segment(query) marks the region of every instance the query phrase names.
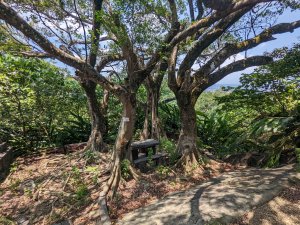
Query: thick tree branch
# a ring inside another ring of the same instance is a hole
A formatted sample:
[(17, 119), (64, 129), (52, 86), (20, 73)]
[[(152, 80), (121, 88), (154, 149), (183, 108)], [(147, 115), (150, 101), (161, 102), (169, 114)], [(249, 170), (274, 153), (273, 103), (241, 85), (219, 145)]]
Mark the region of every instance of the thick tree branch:
[(89, 61), (91, 66), (94, 67), (96, 63), (98, 50), (99, 46), (100, 36), (100, 28), (101, 24), (99, 18), (99, 14), (102, 8), (102, 0), (93, 0), (93, 8), (94, 13), (93, 14), (93, 21), (92, 36), (91, 34), (92, 39), (91, 44)]
[(168, 58), (169, 57), (170, 53), (174, 47), (170, 48), (166, 46), (173, 38), (179, 31), (180, 27), (180, 24), (178, 20), (177, 9), (177, 8), (175, 0), (168, 0), (170, 6), (171, 14), (171, 29), (166, 35), (164, 39), (164, 44), (159, 47), (151, 58), (147, 63), (144, 68), (140, 71), (139, 72), (135, 78), (135, 82), (138, 83), (142, 83), (146, 76), (150, 74), (157, 64), (161, 59), (162, 53)]
[(188, 0), (189, 9), (190, 13), (190, 17), (192, 22), (195, 21), (194, 9), (193, 0)]
[(197, 5), (198, 13), (196, 20), (200, 20), (202, 17), (204, 13), (204, 9), (202, 4), (202, 0), (197, 0), (196, 5)]
[[(73, 0), (74, 8), (77, 15), (79, 19), (79, 21), (83, 29), (84, 38), (85, 46), (85, 59), (87, 65), (88, 62), (88, 53), (87, 42), (87, 38), (85, 26), (83, 21), (82, 20), (80, 15), (77, 9), (77, 7), (76, 0)], [(91, 66), (94, 67), (94, 65)]]
[(21, 55), (25, 57), (34, 58), (53, 58), (53, 56), (49, 55), (51, 54), (41, 52), (33, 51), (24, 51), (20, 52), (16, 52), (16, 54)]
[(87, 64), (82, 60), (75, 57), (61, 50), (54, 45), (47, 39), (41, 34), (31, 26), (22, 18), (9, 6), (1, 0), (0, 3), (0, 18), (21, 32), (27, 37), (34, 41), (42, 49), (47, 53), (62, 62), (78, 70), (81, 77), (85, 79), (90, 79), (99, 84), (103, 87), (110, 90), (117, 91), (118, 87), (104, 77), (98, 74), (94, 69), (94, 68)]
[(55, 46), (48, 40), (36, 30), (32, 27), (22, 18), (10, 7), (5, 3), (2, 1), (0, 1), (0, 19), (4, 20), (5, 21), (12, 26), (23, 33), (25, 36), (31, 39), (36, 43), (46, 52), (50, 54), (59, 59), (65, 63), (71, 66), (77, 67), (81, 69), (83, 65), (83, 61), (68, 54), (61, 50)]
[(112, 18), (113, 18), (113, 21), (114, 25), (119, 29), (113, 29), (113, 34), (117, 37), (119, 45), (122, 50), (122, 53), (127, 63), (127, 67), (128, 75), (130, 82), (135, 83), (134, 81), (138, 75), (137, 72), (141, 70), (140, 64), (138, 58), (138, 57), (134, 50), (133, 45), (128, 34), (126, 27), (120, 20), (120, 16), (117, 12), (116, 14), (109, 5), (109, 12)]
[(222, 68), (208, 76), (206, 79), (203, 79), (204, 82), (199, 86), (201, 86), (201, 90), (204, 90), (209, 87), (216, 83), (222, 79), (229, 74), (236, 72), (241, 71), (249, 67), (265, 65), (270, 63), (273, 61), (272, 57), (264, 56), (255, 56), (245, 59), (239, 60), (228, 65)]
[[(234, 12), (249, 6), (264, 2), (277, 1), (275, 0), (241, 0), (227, 9), (222, 11), (218, 11), (214, 13), (210, 16), (206, 18), (203, 18), (193, 23), (187, 28), (180, 32), (179, 33), (179, 28), (180, 24), (177, 22), (172, 24), (176, 25), (173, 30), (175, 32), (170, 32), (165, 39), (162, 46), (158, 47), (157, 51), (153, 56), (148, 62), (144, 71), (149, 70), (151, 71), (159, 60), (162, 54), (160, 53), (171, 52), (174, 46), (183, 41), (188, 37), (192, 36), (198, 32), (201, 28), (208, 27), (215, 23), (217, 21), (225, 17)], [(174, 6), (176, 6), (174, 0), (169, 0), (171, 10), (172, 14), (172, 18), (176, 18), (174, 15), (175, 10)], [(176, 14), (177, 16), (177, 9)]]
[(274, 39), (273, 35), (288, 32), (292, 32), (296, 29), (300, 27), (300, 20), (290, 23), (281, 23), (267, 29), (258, 35), (253, 38), (240, 42), (236, 43), (228, 44), (221, 50), (212, 58), (201, 68), (194, 74), (197, 80), (201, 81), (203, 75), (204, 76), (205, 76), (209, 74), (219, 67), (223, 62), (231, 56), (233, 55), (255, 47), (262, 43), (270, 41)]
[(97, 64), (96, 69), (99, 74), (109, 63), (122, 60), (124, 59), (124, 57), (120, 55), (109, 55), (102, 57), (101, 61)]
[(258, 4), (259, 3), (275, 1), (277, 0), (240, 0), (234, 4), (224, 10), (214, 12), (211, 16), (207, 18), (203, 18), (194, 23), (193, 23), (187, 28), (181, 32), (176, 35), (173, 39), (171, 43), (170, 42), (171, 47), (184, 40), (189, 36), (191, 36), (197, 33), (201, 28), (210, 26), (211, 25), (222, 18), (223, 18), (234, 12), (249, 6)]
[(175, 0), (168, 0), (170, 6), (171, 14), (171, 26), (172, 28), (170, 29), (177, 29), (178, 24), (178, 20), (177, 7)]
[(251, 5), (253, 6), (247, 7), (231, 14), (223, 19), (219, 21), (219, 23), (210, 30), (210, 32), (205, 33), (194, 45), (187, 53), (181, 64), (179, 68), (178, 74), (178, 78), (179, 82), (183, 81), (183, 79), (185, 72), (191, 68), (196, 60), (202, 52), (216, 40), (231, 26), (236, 22), (254, 6), (255, 5)]
[(176, 62), (178, 50), (178, 46), (175, 46), (173, 49), (171, 54), (169, 58), (168, 65), (168, 85), (171, 90), (176, 94), (179, 88), (176, 81)]

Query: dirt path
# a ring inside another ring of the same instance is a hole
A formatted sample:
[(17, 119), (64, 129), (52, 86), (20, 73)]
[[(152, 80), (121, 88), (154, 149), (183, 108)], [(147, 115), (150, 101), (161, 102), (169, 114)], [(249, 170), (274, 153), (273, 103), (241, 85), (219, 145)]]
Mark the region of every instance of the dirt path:
[[(290, 180), (296, 179), (300, 179), (300, 173), (295, 172), (294, 166), (289, 165), (284, 167), (273, 169), (248, 169), (227, 173), (219, 177), (195, 187), (187, 191), (175, 193), (167, 196), (163, 199), (143, 208), (134, 211), (124, 216), (118, 223), (124, 225), (140, 225), (181, 224), (189, 225), (194, 224), (201, 225), (199, 224), (215, 223), (228, 224), (235, 218), (244, 214), (255, 206), (259, 206), (269, 201), (279, 194), (288, 184)], [(300, 223), (299, 220), (294, 223)]]

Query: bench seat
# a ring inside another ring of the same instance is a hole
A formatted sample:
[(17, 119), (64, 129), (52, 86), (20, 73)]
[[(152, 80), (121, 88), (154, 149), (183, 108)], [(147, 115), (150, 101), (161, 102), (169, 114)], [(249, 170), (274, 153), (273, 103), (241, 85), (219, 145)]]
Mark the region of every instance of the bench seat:
[[(158, 153), (152, 156), (152, 160), (156, 160), (160, 158), (165, 157), (169, 154), (166, 153)], [(136, 164), (137, 164), (148, 161), (148, 157), (144, 156), (144, 157), (139, 158), (133, 161), (135, 165)]]
[(157, 145), (159, 145), (159, 141), (158, 141), (154, 139), (148, 139), (146, 140), (134, 142), (131, 145), (131, 149), (133, 150), (138, 149), (142, 149), (146, 148), (155, 147)]

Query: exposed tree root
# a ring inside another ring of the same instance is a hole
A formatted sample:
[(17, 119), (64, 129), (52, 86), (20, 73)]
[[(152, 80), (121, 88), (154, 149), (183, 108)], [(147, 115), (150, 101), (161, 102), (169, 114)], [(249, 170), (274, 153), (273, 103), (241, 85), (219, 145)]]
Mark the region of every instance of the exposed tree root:
[(92, 131), (86, 146), (84, 149), (84, 151), (91, 150), (97, 152), (105, 152), (107, 150), (104, 143), (103, 144), (103, 140), (101, 132), (96, 129), (95, 129)]
[(98, 222), (98, 224), (102, 224), (106, 225), (107, 224), (111, 224), (111, 222), (107, 206), (107, 201), (109, 198), (113, 198), (117, 190), (119, 183), (121, 179), (120, 160), (119, 157), (116, 157), (112, 168), (110, 177), (109, 179), (104, 186), (99, 196), (98, 202), (100, 209), (100, 213), (101, 221)]
[(135, 180), (139, 180), (141, 176), (142, 176), (140, 172), (135, 169), (131, 164), (129, 167), (129, 172), (133, 179)]
[(179, 145), (178, 148), (180, 148), (180, 151), (178, 151), (183, 153), (181, 157), (174, 166), (174, 168), (178, 168), (183, 169), (184, 173), (188, 173), (198, 167), (201, 167), (200, 161), (202, 158), (202, 156), (200, 152), (199, 152), (194, 144), (189, 144), (185, 145)]

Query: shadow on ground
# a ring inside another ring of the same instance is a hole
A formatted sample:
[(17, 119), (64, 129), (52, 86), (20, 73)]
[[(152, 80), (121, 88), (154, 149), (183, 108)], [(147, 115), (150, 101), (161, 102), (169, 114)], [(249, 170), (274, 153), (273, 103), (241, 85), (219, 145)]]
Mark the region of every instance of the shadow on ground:
[(237, 217), (242, 215), (255, 206), (261, 205), (267, 202), (276, 196), (284, 189), (291, 179), (300, 175), (295, 172), (294, 167), (290, 165), (281, 168), (273, 169), (247, 169), (239, 171), (230, 172), (203, 184), (195, 187), (187, 191), (172, 194), (157, 202), (148, 206), (137, 210), (124, 216), (124, 218), (118, 222), (123, 225), (130, 224), (132, 225), (137, 224), (190, 224), (205, 224), (209, 221), (218, 222), (222, 224), (228, 224)]

